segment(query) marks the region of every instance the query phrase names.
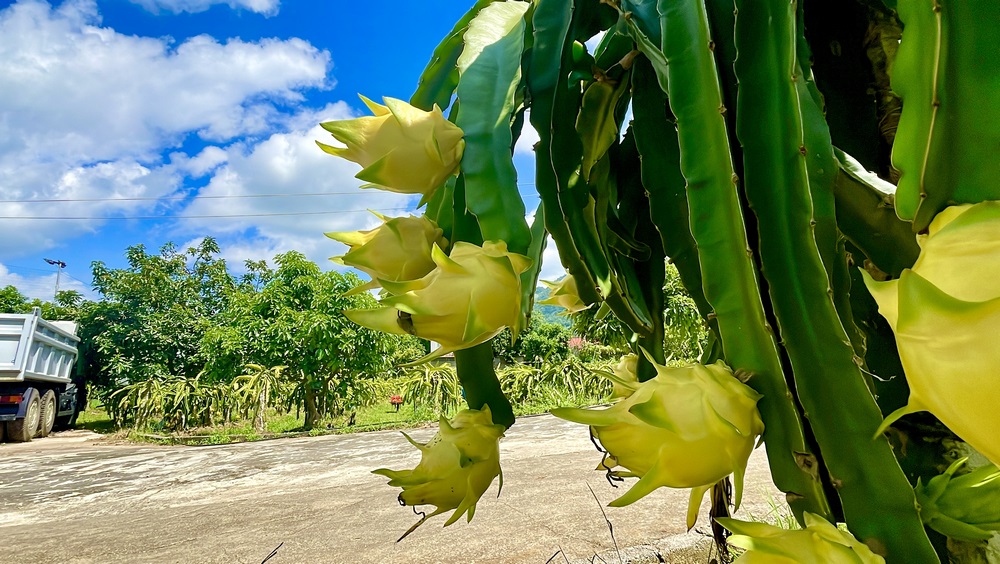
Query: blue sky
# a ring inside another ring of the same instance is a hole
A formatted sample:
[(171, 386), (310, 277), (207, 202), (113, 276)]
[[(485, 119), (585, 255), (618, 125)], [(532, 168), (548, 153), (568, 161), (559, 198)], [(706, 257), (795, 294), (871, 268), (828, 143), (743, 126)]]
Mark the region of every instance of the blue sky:
[[(364, 211), (366, 207), (399, 216), (415, 209), (415, 198), (359, 188), (356, 165), (321, 153), (313, 140), (332, 141), (317, 123), (364, 114), (357, 93), (408, 99), (435, 45), (472, 3), (460, 0), (347, 2), (330, 0), (75, 0), (0, 2), (0, 267), (0, 286), (13, 284), (30, 297), (50, 298), (56, 277), (44, 257), (66, 262), (61, 288), (79, 290), (90, 296), (90, 262), (100, 260), (113, 267), (123, 267), (125, 247), (140, 243), (155, 251), (169, 240), (185, 248), (206, 236), (216, 237), (232, 270), (238, 272), (245, 259), (271, 259), (274, 254), (295, 249), (327, 268), (335, 267), (325, 259), (344, 250), (322, 232), (371, 228), (378, 221)], [(527, 208), (534, 208), (531, 146), (536, 136), (528, 130), (514, 155)], [(543, 275), (557, 277), (561, 268), (550, 249)]]

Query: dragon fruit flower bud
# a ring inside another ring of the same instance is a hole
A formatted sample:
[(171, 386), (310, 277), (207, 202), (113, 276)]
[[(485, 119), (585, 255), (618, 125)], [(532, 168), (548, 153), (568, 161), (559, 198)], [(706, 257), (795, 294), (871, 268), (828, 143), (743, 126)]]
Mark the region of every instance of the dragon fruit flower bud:
[(531, 261), (528, 257), (507, 251), (506, 243), (487, 241), (481, 247), (465, 242), (456, 242), (449, 257), (437, 246), (433, 247), (431, 255), (436, 267), (425, 276), (416, 280), (396, 282), (379, 278), (378, 283), (391, 295), (379, 301), (383, 307), (369, 310), (345, 310), (344, 314), (355, 323), (387, 333), (408, 334), (439, 343), (440, 347), (412, 364), (424, 362), (453, 351), (465, 349), (486, 342), (507, 327), (511, 327), (512, 337), (516, 339), (522, 327), (520, 274), (529, 268)]
[(563, 308), (565, 311), (560, 315), (567, 315), (588, 309), (590, 307), (580, 298), (576, 281), (572, 275), (567, 275), (557, 282), (552, 282), (541, 280), (541, 283), (551, 290), (549, 297), (537, 303), (544, 305), (551, 305)]
[(352, 119), (326, 122), (320, 125), (347, 147), (335, 147), (316, 142), (327, 153), (358, 163), (364, 168), (356, 177), (369, 183), (366, 187), (374, 187), (399, 193), (424, 195), (425, 201), (458, 170), (465, 146), (463, 130), (446, 119), (436, 104), (429, 113), (398, 99), (385, 97), (383, 105), (359, 96), (374, 115)]
[(910, 392), (908, 404), (887, 417), (880, 431), (906, 413), (929, 411), (960, 437), (995, 464), (1000, 464), (1000, 415), (995, 403), (1000, 394), (1000, 348), (995, 345), (1000, 327), (1000, 201), (947, 207), (934, 218), (927, 233), (916, 236), (922, 250), (916, 263), (896, 280), (878, 282), (864, 272), (867, 286), (893, 330)]
[(996, 531), (1000, 531), (1000, 470), (992, 463), (955, 477), (956, 472), (967, 462), (967, 457), (954, 462), (943, 474), (931, 478), (925, 486), (919, 478), (915, 491), (922, 521), (933, 529), (951, 538), (969, 541), (989, 540)]
[[(646, 382), (632, 383), (616, 377), (610, 378), (623, 389), (634, 388), (629, 395), (607, 409), (558, 408), (551, 412), (558, 417), (587, 425), (606, 451), (605, 459), (597, 469), (606, 469), (612, 478), (639, 477), (629, 491), (608, 505), (619, 507), (633, 503), (659, 487), (692, 488), (687, 517), (688, 528), (694, 527), (703, 495), (716, 483), (731, 474), (735, 474), (735, 503), (739, 505), (746, 466), (757, 437), (763, 433), (764, 426), (756, 405), (761, 396), (736, 378), (728, 367), (721, 361), (711, 365), (692, 364), (681, 367), (666, 367), (651, 360), (658, 374)], [(625, 470), (612, 470), (619, 465)]]
[(505, 426), (494, 424), (488, 405), (481, 410), (465, 409), (456, 414), (450, 421), (443, 417), (439, 421), (439, 431), (425, 444), (414, 441), (408, 434), (402, 433), (409, 442), (421, 451), (421, 460), (413, 470), (376, 469), (373, 473), (390, 478), (389, 485), (403, 490), (398, 497), (400, 504), (407, 506), (432, 505), (437, 509), (422, 518), (401, 536), (400, 541), (430, 518), (450, 510), (455, 510), (443, 526), (447, 526), (457, 521), (463, 514), (467, 514), (467, 521), (472, 521), (478, 501), (498, 476), (502, 490), (503, 478), (499, 458), (499, 439), (504, 436)]
[(612, 381), (613, 389), (611, 396), (612, 399), (629, 397), (639, 386), (637, 373), (638, 357), (636, 354), (627, 354), (622, 357), (619, 362), (613, 370), (611, 374), (603, 373), (605, 377)]
[(372, 212), (384, 222), (380, 227), (366, 231), (342, 232), (330, 232), (325, 236), (347, 245), (349, 249), (346, 254), (330, 259), (335, 262), (356, 268), (372, 276), (372, 281), (353, 289), (348, 294), (358, 293), (379, 287), (379, 279), (396, 282), (413, 280), (425, 276), (436, 266), (431, 257), (431, 252), (435, 244), (446, 249), (447, 241), (443, 236), (443, 230), (433, 221), (424, 216), (417, 217), (413, 216), (391, 218)]
[(884, 564), (885, 560), (848, 532), (843, 531), (819, 516), (805, 512), (804, 519), (806, 527), (802, 529), (790, 530), (762, 523), (746, 522), (728, 518), (716, 518), (717, 522), (735, 534), (729, 538), (729, 544), (746, 550), (733, 564), (799, 564), (804, 563), (843, 564)]

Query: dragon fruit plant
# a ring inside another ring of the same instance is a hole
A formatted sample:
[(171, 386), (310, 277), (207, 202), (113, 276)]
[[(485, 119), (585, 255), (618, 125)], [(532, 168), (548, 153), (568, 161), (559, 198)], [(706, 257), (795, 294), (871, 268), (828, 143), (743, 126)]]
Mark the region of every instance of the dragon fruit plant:
[[(453, 352), (469, 410), (444, 422), (412, 471), (378, 470), (403, 490), (402, 503), (435, 505), (432, 515), (455, 509), (447, 524), (472, 513), (481, 495), (501, 470), (496, 443), (515, 418), (497, 380), (489, 341), (507, 326), (515, 336), (530, 314), (545, 240), (550, 236), (570, 277), (555, 286), (550, 303), (613, 314), (632, 332), (633, 353), (614, 372), (616, 404), (604, 410), (560, 410), (556, 414), (589, 426), (607, 452), (602, 470), (637, 482), (612, 505), (652, 502), (641, 495), (659, 486), (692, 488), (697, 498), (741, 473), (751, 449), (762, 440), (775, 483), (804, 530), (793, 533), (719, 517), (717, 539), (748, 549), (740, 561), (795, 561), (929, 563), (947, 560), (960, 542), (982, 543), (995, 527), (989, 508), (1000, 506), (993, 471), (973, 469), (966, 480), (952, 463), (964, 449), (1000, 463), (996, 401), (1000, 398), (999, 307), (1000, 239), (1000, 57), (990, 56), (1000, 42), (1000, 3), (986, 0), (866, 0), (832, 3), (761, 0), (478, 0), (436, 48), (409, 102), (387, 98), (380, 104), (364, 99), (373, 116), (322, 124), (345, 148), (321, 144), (324, 151), (362, 165), (358, 177), (376, 188), (422, 196), (420, 218), (386, 218), (376, 231), (330, 234), (350, 247), (339, 260), (367, 272), (382, 295), (379, 309), (348, 313), (359, 324), (436, 341)], [(667, 260), (673, 263), (711, 334), (698, 365), (665, 369), (663, 285)], [(541, 202), (529, 226), (512, 159), (513, 145), (529, 126), (536, 131), (534, 184)], [(725, 496), (713, 495), (713, 516), (727, 514)]]

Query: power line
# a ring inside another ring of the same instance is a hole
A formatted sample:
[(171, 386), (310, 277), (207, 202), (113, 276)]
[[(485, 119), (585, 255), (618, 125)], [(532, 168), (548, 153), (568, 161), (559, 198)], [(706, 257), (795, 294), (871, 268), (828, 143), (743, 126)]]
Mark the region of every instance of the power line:
[(6, 264), (2, 264), (8, 271), (12, 269), (19, 270), (29, 271), (42, 272), (49, 274), (53, 272), (49, 269), (45, 269), (26, 267), (14, 265)]
[[(11, 220), (141, 220), (180, 219), (207, 219), (230, 218), (261, 217), (294, 216), (341, 214), (369, 212), (367, 208), (357, 210), (334, 210), (328, 211), (294, 212), (264, 213), (219, 215), (208, 214), (204, 215), (148, 216), (111, 216), (107, 217), (87, 216), (47, 216), (43, 217), (33, 216), (0, 216), (0, 219)], [(412, 209), (407, 207), (399, 207), (395, 208), (380, 208), (384, 211), (396, 211)]]
[[(193, 199), (241, 199), (264, 198), (318, 197), (340, 195), (364, 195), (356, 191), (349, 192), (294, 193), (248, 194), (226, 195), (203, 195), (193, 194), (173, 196), (151, 197), (124, 197), (102, 198), (57, 198), (35, 199), (0, 199), (0, 203), (8, 203), (27, 204), (34, 203), (93, 202), (127, 202), (150, 201), (175, 201)], [(519, 192), (523, 196), (534, 196), (536, 194)], [(534, 183), (524, 183), (517, 186), (534, 186)]]
[(4, 200), (0, 199), (0, 203), (51, 203), (74, 202), (113, 202), (152, 201), (164, 201), (194, 199), (228, 199), (251, 198), (298, 197), (303, 197), (343, 195), (358, 195), (358, 192), (326, 192), (322, 193), (299, 193), (277, 194), (254, 194), (232, 195), (208, 195), (202, 196), (195, 194), (191, 194), (180, 196), (142, 197), (89, 198), (74, 198), (30, 199), (26, 200), (8, 199)]

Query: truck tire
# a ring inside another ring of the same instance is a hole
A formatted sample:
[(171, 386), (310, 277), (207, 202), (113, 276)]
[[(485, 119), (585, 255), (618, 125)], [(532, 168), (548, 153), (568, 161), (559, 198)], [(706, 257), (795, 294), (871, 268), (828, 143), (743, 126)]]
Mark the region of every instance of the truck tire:
[(55, 424), (55, 420), (58, 408), (54, 390), (47, 390), (42, 396), (40, 402), (40, 420), (37, 435), (39, 437), (47, 437), (52, 431)]
[(10, 442), (28, 442), (34, 437), (39, 426), (41, 411), (40, 402), (38, 394), (32, 390), (31, 397), (25, 411), (25, 418), (12, 421), (6, 422), (6, 427), (7, 437)]

